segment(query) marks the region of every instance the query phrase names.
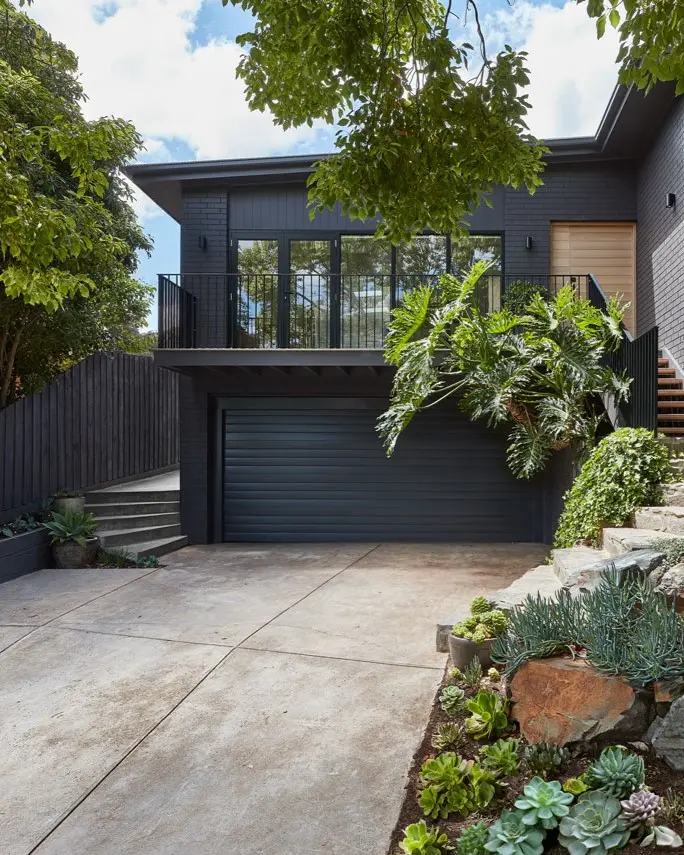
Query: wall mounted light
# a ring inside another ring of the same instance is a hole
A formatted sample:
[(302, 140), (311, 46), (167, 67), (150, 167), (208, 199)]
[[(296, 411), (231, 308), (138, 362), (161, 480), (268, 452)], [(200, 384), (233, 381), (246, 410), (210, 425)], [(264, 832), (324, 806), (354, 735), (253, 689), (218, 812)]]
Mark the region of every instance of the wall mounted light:
[(200, 235), (198, 241), (199, 249), (203, 251), (207, 250), (207, 239), (205, 235)]
[(676, 195), (673, 193), (666, 193), (666, 208), (674, 208), (676, 203)]
[(526, 250), (531, 251), (533, 247), (533, 240), (532, 236), (527, 236), (525, 242)]

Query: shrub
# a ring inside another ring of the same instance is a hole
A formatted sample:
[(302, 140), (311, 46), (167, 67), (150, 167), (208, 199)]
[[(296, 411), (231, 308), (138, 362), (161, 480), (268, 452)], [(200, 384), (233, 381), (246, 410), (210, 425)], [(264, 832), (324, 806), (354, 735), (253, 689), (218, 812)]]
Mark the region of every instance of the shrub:
[(465, 816), (480, 808), (485, 808), (495, 796), (494, 775), (483, 769), (473, 761), (467, 761), (451, 751), (434, 758), (428, 759), (421, 768), (419, 782), (420, 789), (419, 802), (426, 816), (445, 819), (453, 812)]
[(465, 721), (466, 731), (476, 739), (488, 739), (497, 736), (507, 729), (509, 723), (507, 714), (508, 706), (508, 701), (504, 699), (497, 693), (486, 690), (480, 690), (475, 697), (466, 702), (466, 708), (471, 714)]
[(401, 851), (407, 855), (442, 855), (449, 850), (447, 834), (441, 832), (438, 827), (428, 828), (424, 820), (410, 825), (404, 830), (404, 838), (399, 845)]
[(560, 518), (554, 541), (555, 548), (571, 547), (579, 541), (596, 545), (602, 526), (625, 526), (636, 507), (655, 505), (661, 502), (660, 484), (669, 478), (669, 464), (667, 450), (648, 429), (622, 428), (604, 438), (593, 450), (583, 465), (577, 478), (565, 497), (565, 506)]
[(506, 309), (515, 315), (524, 315), (528, 306), (535, 296), (539, 295), (545, 300), (549, 300), (549, 292), (544, 286), (522, 280), (518, 280), (507, 285), (502, 297), (502, 308)]

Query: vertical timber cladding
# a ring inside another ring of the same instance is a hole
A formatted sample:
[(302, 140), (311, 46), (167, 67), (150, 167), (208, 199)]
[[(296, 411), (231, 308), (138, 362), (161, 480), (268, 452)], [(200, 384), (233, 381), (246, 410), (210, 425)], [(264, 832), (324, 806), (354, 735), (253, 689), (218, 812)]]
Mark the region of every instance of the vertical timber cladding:
[(608, 297), (622, 295), (623, 301), (631, 303), (624, 316), (625, 326), (635, 335), (636, 228), (635, 223), (552, 223), (551, 274), (593, 274)]
[(220, 426), (223, 439), (222, 484), (223, 540), (228, 541), (391, 541), (538, 542), (543, 540), (543, 483), (515, 480), (505, 464), (505, 437), (481, 425), (474, 425), (452, 403), (420, 413), (400, 438), (394, 456), (388, 460), (375, 430), (376, 419), (386, 406), (387, 398), (223, 398), (219, 400)]

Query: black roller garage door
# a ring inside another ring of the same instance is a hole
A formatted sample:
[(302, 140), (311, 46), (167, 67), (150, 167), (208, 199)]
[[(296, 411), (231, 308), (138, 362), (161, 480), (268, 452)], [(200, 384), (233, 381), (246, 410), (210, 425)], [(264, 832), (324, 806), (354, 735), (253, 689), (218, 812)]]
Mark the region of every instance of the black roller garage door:
[(224, 541), (460, 541), (489, 542), (542, 540), (542, 490), (538, 484), (518, 481), (507, 471), (503, 438), (482, 425), (474, 425), (452, 405), (421, 412), (400, 439), (393, 458), (387, 459), (375, 429), (376, 419), (386, 406), (386, 398), (235, 398), (221, 410), (223, 444), (222, 503)]

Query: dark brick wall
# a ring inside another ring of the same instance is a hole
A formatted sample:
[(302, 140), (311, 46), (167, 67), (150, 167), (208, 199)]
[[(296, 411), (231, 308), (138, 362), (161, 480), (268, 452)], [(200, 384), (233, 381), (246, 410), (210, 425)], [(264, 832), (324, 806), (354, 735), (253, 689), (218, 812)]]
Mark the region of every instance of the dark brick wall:
[[(638, 177), (637, 278), (637, 329), (641, 333), (658, 324), (660, 343), (668, 348), (680, 363), (684, 361), (684, 99), (679, 99), (674, 105), (658, 139), (641, 166)], [(665, 205), (665, 197), (668, 192), (676, 193), (677, 205), (669, 210)]]
[[(183, 219), (181, 227), (181, 271), (184, 275), (183, 286), (199, 298), (198, 345), (204, 347), (225, 347), (225, 336), (227, 311), (225, 274), (228, 270), (228, 193), (224, 190), (208, 190), (185, 194), (183, 198)], [(206, 250), (200, 247), (200, 238), (206, 238)], [(191, 274), (204, 274), (196, 278)], [(214, 274), (215, 278), (209, 278), (207, 274)]]
[[(544, 184), (531, 196), (526, 189), (507, 190), (505, 200), (505, 270), (507, 274), (516, 275), (532, 274), (543, 275), (550, 273), (550, 234), (552, 221), (634, 221), (637, 216), (635, 181), (635, 164), (630, 162), (549, 165), (543, 176)], [(526, 250), (526, 236), (534, 238), (532, 251)], [(588, 271), (572, 271), (580, 274)]]

